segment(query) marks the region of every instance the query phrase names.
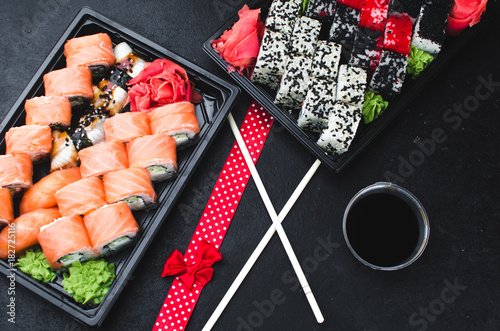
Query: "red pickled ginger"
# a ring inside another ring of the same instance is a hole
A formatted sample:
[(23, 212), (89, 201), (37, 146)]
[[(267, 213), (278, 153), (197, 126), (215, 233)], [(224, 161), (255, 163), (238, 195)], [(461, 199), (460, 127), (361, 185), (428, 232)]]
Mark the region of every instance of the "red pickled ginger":
[(479, 22), (482, 14), (486, 10), (487, 0), (454, 0), (448, 19), (447, 33), (454, 36), (458, 35), (469, 26), (473, 26)]
[(157, 59), (149, 64), (134, 78), (129, 81), (127, 85), (132, 85), (129, 90), (128, 94), (130, 102), (130, 110), (133, 111), (151, 112), (154, 108), (168, 104), (185, 101), (200, 102), (201, 95), (194, 91), (185, 69), (170, 60), (164, 59)]
[(229, 29), (224, 32), (220, 38), (212, 41), (212, 46), (220, 55), (225, 61), (231, 65), (228, 69), (230, 72), (235, 69), (241, 74), (249, 76), (249, 68), (253, 67), (259, 52), (264, 26), (260, 19), (260, 9), (256, 9), (250, 10), (246, 3), (238, 13), (240, 19)]

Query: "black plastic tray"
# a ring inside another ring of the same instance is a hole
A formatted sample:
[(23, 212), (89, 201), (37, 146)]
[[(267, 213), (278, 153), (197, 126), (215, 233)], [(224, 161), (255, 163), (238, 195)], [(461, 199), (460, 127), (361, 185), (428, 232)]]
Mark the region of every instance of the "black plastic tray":
[[(134, 215), (140, 226), (140, 237), (134, 245), (120, 253), (105, 259), (116, 264), (116, 278), (104, 300), (98, 306), (79, 305), (63, 289), (61, 284), (62, 278), (60, 275), (54, 283), (44, 284), (17, 270), (12, 270), (5, 261), (0, 261), (0, 272), (8, 276), (11, 271), (16, 274), (16, 282), (69, 314), (78, 320), (90, 326), (100, 325), (123, 289), (168, 214), (225, 120), (239, 93), (239, 88), (211, 74), (203, 69), (88, 8), (83, 8), (64, 33), (0, 125), (0, 153), (5, 154), (5, 133), (10, 127), (23, 125), (25, 117), (24, 100), (44, 94), (43, 75), (49, 71), (65, 67), (63, 48), (66, 40), (74, 37), (103, 32), (109, 34), (114, 44), (125, 41), (137, 52), (151, 59), (160, 58), (170, 59), (185, 68), (197, 91), (203, 95), (203, 102), (196, 105), (196, 114), (200, 124), (200, 132), (198, 144), (178, 152), (179, 173), (175, 180), (155, 186), (158, 197), (158, 208), (149, 211), (135, 212)], [(49, 164), (35, 165), (34, 182), (49, 173)]]
[[(302, 130), (296, 123), (296, 118), (290, 114), (287, 110), (283, 110), (273, 102), (276, 91), (270, 89), (259, 84), (254, 84), (247, 78), (234, 71), (229, 74), (238, 84), (264, 107), (298, 140), (319, 159), (333, 171), (339, 172), (344, 168), (416, 97), (419, 93), (446, 65), (459, 51), (463, 48), (494, 18), (500, 16), (500, 7), (497, 0), (490, 0), (486, 11), (483, 15), (481, 22), (465, 31), (458, 37), (448, 37), (442, 51), (417, 80), (413, 81), (407, 79), (400, 95), (391, 102), (381, 117), (367, 125), (362, 122), (348, 151), (341, 155), (334, 155), (328, 154), (317, 145), (318, 135)], [(211, 46), (211, 41), (217, 39), (239, 19), (237, 13), (204, 43), (203, 49), (213, 60), (223, 68), (227, 69), (228, 65)], [(261, 17), (264, 22), (272, 0), (261, 1), (250, 1), (249, 8), (261, 8)]]

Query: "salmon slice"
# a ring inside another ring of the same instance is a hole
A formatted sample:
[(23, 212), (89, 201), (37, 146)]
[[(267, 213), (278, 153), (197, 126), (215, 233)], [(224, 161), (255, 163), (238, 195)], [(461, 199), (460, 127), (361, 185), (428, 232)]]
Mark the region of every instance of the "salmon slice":
[(52, 222), (52, 221), (62, 216), (57, 208), (49, 208), (47, 209), (38, 209), (20, 216), (13, 221), (10, 226), (4, 228), (0, 234), (0, 259), (6, 259), (11, 254), (20, 255), (24, 250), (39, 243), (37, 237), (41, 227)]
[(129, 168), (112, 172), (111, 172), (103, 176), (102, 180), (103, 182), (106, 199), (107, 203), (114, 203), (124, 200), (132, 210), (141, 210), (155, 204), (156, 200), (156, 194), (151, 181), (151, 175), (146, 169), (140, 168)]
[(82, 179), (66, 185), (55, 193), (55, 197), (60, 211), (63, 216), (84, 215), (106, 204), (104, 189), (101, 179), (94, 177)]
[(68, 98), (74, 104), (81, 103), (81, 99), (75, 102), (75, 99), (83, 98), (84, 99), (93, 99), (92, 76), (90, 69), (82, 67), (68, 67), (61, 69), (52, 71), (44, 75), (43, 79), (45, 88), (45, 96), (62, 96)]
[(9, 224), (14, 220), (13, 211), (13, 202), (12, 195), (9, 189), (7, 188), (0, 188), (0, 225), (3, 224)]
[(57, 202), (55, 196), (56, 192), (60, 189), (71, 183), (75, 182), (81, 179), (80, 169), (77, 167), (66, 169), (56, 171), (44, 177), (25, 192), (20, 203), (20, 213), (23, 214), (39, 208), (48, 208), (57, 206)]
[(115, 61), (112, 42), (108, 34), (102, 33), (85, 36), (69, 39), (64, 46), (64, 53), (66, 60), (67, 67), (79, 66), (88, 67), (101, 65), (107, 68), (113, 65)]
[(177, 160), (176, 143), (175, 139), (166, 134), (157, 134), (155, 135), (149, 135), (133, 139), (127, 145), (127, 150), (130, 167), (137, 167), (146, 168), (151, 174), (152, 181), (158, 181), (172, 178), (177, 172)]
[(25, 126), (13, 127), (8, 130), (5, 136), (6, 146), (6, 154), (18, 154), (23, 153), (29, 155), (33, 163), (42, 161), (49, 157), (52, 149), (52, 133), (50, 127), (46, 125), (23, 125)]
[(48, 125), (52, 127), (63, 128), (69, 127), (71, 123), (71, 104), (67, 98), (60, 96), (42, 96), (26, 100), (25, 105), (26, 119), (25, 121), (26, 125)]
[[(150, 125), (152, 134), (161, 133), (167, 133), (177, 139), (179, 145), (179, 138), (189, 138), (187, 139), (192, 140), (199, 134), (200, 130), (198, 121), (195, 115), (195, 111), (194, 104), (187, 102), (178, 102), (180, 103), (175, 103), (156, 108), (149, 114), (151, 122)], [(187, 142), (183, 139), (182, 144)]]
[(121, 143), (117, 142), (105, 142), (89, 147), (85, 148), (79, 151), (78, 154), (81, 163), (80, 168), (82, 177), (85, 178), (93, 176), (100, 176), (112, 171), (124, 169), (128, 167), (128, 159), (125, 146)]
[(148, 114), (140, 112), (127, 112), (125, 113), (117, 114), (104, 122), (104, 130), (106, 138), (106, 141), (122, 142), (123, 143), (127, 142), (134, 138), (151, 134)]
[(128, 245), (139, 232), (139, 227), (135, 219), (132, 214), (131, 210), (125, 202), (118, 203), (105, 206), (90, 213), (84, 217), (84, 223), (91, 241), (94, 249), (100, 254), (104, 255), (116, 250), (121, 249), (123, 246)]
[(0, 155), (0, 187), (4, 187), (8, 188), (15, 193), (19, 193), (23, 189), (27, 189), (32, 186), (33, 165), (30, 156), (26, 154), (18, 154), (16, 155)]
[[(70, 217), (62, 217), (57, 219), (53, 222), (43, 227), (38, 235), (38, 240), (41, 246), (46, 259), (53, 268), (57, 269), (64, 265), (68, 265), (77, 260), (82, 261), (89, 259), (95, 255), (84, 224), (83, 219), (79, 216), (75, 215)], [(64, 262), (62, 258), (69, 255), (74, 255), (74, 259), (69, 259)]]

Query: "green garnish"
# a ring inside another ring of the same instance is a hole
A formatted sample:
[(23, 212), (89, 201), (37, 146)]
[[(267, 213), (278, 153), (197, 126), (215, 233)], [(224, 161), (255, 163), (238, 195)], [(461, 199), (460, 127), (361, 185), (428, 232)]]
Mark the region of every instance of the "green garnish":
[(64, 273), (64, 279), (62, 284), (65, 291), (72, 295), (73, 299), (77, 302), (85, 304), (86, 303), (99, 304), (107, 293), (115, 277), (115, 264), (106, 262), (103, 258), (99, 260), (92, 260), (82, 263), (79, 261), (74, 262), (72, 266), (68, 269), (68, 273)]
[(18, 261), (15, 265), (18, 269), (36, 279), (45, 283), (52, 282), (56, 277), (54, 270), (49, 264), (45, 257), (44, 253), (39, 249), (35, 250), (31, 249), (27, 249), (23, 255), (19, 257)]
[(304, 15), (306, 12), (310, 1), (308, 0), (302, 0), (302, 2), (300, 12), (301, 15)]
[(407, 68), (407, 73), (413, 78), (411, 79), (416, 79), (420, 74), (433, 60), (433, 56), (429, 54), (424, 51), (419, 49), (414, 46), (412, 46), (410, 50)]
[(376, 94), (370, 91), (365, 94), (365, 99), (362, 108), (362, 113), (365, 124), (367, 124), (371, 122), (375, 119), (379, 117), (382, 113), (388, 106), (388, 102), (383, 100), (382, 96)]

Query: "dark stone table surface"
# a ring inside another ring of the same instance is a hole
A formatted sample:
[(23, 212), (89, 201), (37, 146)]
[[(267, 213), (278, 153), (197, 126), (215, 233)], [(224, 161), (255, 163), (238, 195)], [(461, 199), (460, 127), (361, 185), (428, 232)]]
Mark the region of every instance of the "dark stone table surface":
[[(215, 330), (500, 330), (500, 202), (500, 129), (500, 42), (500, 20), (497, 19), (450, 62), (407, 108), (339, 175), (321, 166), (283, 223), (299, 261), (304, 262), (311, 287), (325, 316), (325, 323), (317, 324), (304, 296), (287, 278), (292, 268), (279, 239), (273, 238), (215, 326)], [(37, 1), (11, 1), (3, 3), (0, 18), (1, 43), (0, 118), (5, 116), (78, 11), (87, 6), (230, 82), (230, 77), (203, 52), (201, 45), (243, 5), (242, 0), (150, 1), (41, 0)], [(147, 330), (152, 328), (172, 281), (160, 276), (165, 258), (176, 248), (184, 253), (234, 140), (229, 125), (225, 123), (120, 296), (101, 326), (101, 330)], [(422, 257), (406, 269), (394, 272), (374, 271), (358, 262), (349, 251), (342, 234), (342, 219), (345, 207), (353, 195), (362, 188), (375, 182), (386, 180), (389, 172), (400, 177), (395, 180), (416, 195), (426, 208), (431, 224), (430, 241)], [(223, 260), (214, 265), (214, 278), (203, 290), (187, 329), (200, 331), (271, 223), (254, 183), (251, 179), (221, 249)], [(277, 123), (272, 129), (257, 166), (275, 208), (279, 211), (316, 158)], [(8, 323), (8, 279), (3, 275), (0, 280), (0, 330), (87, 330), (86, 326), (76, 322), (68, 315), (22, 287), (16, 288), (16, 324)], [(400, 164), (418, 148), (417, 142), (431, 138), (435, 129), (444, 131), (446, 138), (412, 171), (401, 172)], [(444, 115), (457, 103), (461, 105), (468, 96), (472, 96), (483, 78), (492, 82), (492, 90), (488, 97), (478, 102), (477, 109), (449, 119)], [(240, 125), (251, 101), (251, 96), (242, 92), (232, 112)], [(282, 300), (263, 314), (258, 308), (264, 301), (268, 302), (276, 291), (282, 293)], [(329, 255), (321, 261), (313, 258), (323, 242)], [(187, 211), (181, 205), (192, 206)]]

